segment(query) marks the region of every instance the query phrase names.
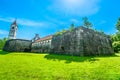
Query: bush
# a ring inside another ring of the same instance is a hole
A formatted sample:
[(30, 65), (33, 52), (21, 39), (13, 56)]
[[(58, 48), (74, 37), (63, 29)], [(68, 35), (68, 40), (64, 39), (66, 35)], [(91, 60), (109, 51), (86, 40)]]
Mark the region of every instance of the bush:
[(112, 42), (114, 43), (112, 44), (115, 52), (119, 52), (120, 50), (120, 41), (114, 41), (116, 42)]
[(7, 38), (2, 38), (4, 39), (0, 39), (0, 50), (2, 50), (7, 40)]
[(56, 35), (61, 35), (67, 32), (68, 31), (63, 29), (62, 31), (59, 31), (54, 34)]

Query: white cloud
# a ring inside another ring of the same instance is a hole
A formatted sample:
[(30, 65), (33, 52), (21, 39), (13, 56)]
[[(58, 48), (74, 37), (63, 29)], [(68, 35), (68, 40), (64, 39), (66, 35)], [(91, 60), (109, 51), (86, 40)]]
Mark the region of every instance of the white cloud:
[(46, 15), (47, 21), (48, 19), (50, 23), (51, 22), (57, 25), (65, 25), (66, 23), (65, 22), (58, 19), (47, 16)]
[(29, 26), (36, 26), (40, 27), (45, 25), (45, 23), (43, 22), (38, 22), (30, 20), (24, 19), (17, 19), (17, 23), (22, 25)]
[[(46, 26), (47, 22), (38, 22), (31, 20), (18, 18), (17, 21), (17, 23), (21, 25), (28, 26), (38, 27), (42, 27)], [(0, 17), (0, 21), (8, 22), (12, 22), (11, 23), (15, 20), (15, 18), (9, 17)]]
[(54, 1), (52, 5), (48, 7), (50, 10), (55, 11), (59, 13), (63, 13), (67, 15), (71, 15), (86, 16), (91, 15), (97, 13), (99, 10), (99, 5), (98, 5), (100, 1), (101, 0), (58, 0)]
[(0, 34), (3, 35), (9, 34), (8, 33), (8, 31), (2, 30), (0, 30)]
[(80, 21), (76, 19), (75, 20), (74, 18), (69, 20), (73, 23), (79, 23)]
[(16, 19), (8, 17), (6, 18), (0, 17), (0, 21), (8, 22), (12, 22)]

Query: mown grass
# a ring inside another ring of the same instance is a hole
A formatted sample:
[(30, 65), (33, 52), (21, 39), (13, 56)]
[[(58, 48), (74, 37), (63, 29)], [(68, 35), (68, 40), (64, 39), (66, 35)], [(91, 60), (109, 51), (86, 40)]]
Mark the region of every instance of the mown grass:
[(63, 55), (45, 54), (26, 53), (17, 53), (19, 52), (12, 53), (1, 51), (0, 52), (0, 80), (120, 80), (120, 54), (117, 54), (113, 56), (103, 57), (105, 56), (97, 57), (80, 57)]

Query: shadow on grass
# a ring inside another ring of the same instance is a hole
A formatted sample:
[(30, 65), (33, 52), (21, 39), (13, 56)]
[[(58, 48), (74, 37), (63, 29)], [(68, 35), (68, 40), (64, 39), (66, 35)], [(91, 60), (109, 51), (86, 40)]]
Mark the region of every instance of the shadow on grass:
[(117, 53), (110, 55), (106, 55), (94, 56), (96, 57), (103, 58), (101, 57), (105, 58), (114, 57), (120, 57), (120, 56), (116, 54), (119, 54)]
[(65, 55), (53, 54), (49, 54), (47, 55), (43, 58), (47, 58), (46, 59), (55, 61), (58, 60), (58, 61), (65, 60), (65, 63), (78, 62), (84, 62), (85, 61), (93, 63), (96, 61), (99, 61), (99, 58), (103, 58), (116, 57), (120, 57), (120, 56), (115, 55), (111, 55), (110, 57), (110, 55), (106, 56), (91, 56), (87, 57), (73, 56)]
[(78, 62), (84, 62), (85, 61), (92, 62), (100, 60), (93, 57), (83, 57), (75, 56), (63, 55), (53, 54), (49, 54), (44, 57), (45, 58), (49, 60), (55, 60), (53, 61), (59, 60), (57, 61), (65, 60), (65, 63)]
[(0, 55), (5, 55), (11, 53), (9, 52), (8, 52), (0, 50)]

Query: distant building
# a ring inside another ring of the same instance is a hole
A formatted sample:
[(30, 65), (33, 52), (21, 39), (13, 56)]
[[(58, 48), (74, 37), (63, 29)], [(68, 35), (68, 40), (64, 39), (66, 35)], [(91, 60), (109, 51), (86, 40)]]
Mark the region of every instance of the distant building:
[(8, 39), (16, 39), (16, 33), (18, 29), (18, 24), (17, 26), (16, 19), (11, 25), (9, 34)]
[(32, 44), (31, 49), (32, 52), (50, 52), (51, 46), (52, 35), (48, 35), (50, 36), (46, 36), (46, 37), (35, 40)]
[(39, 34), (36, 34), (34, 38), (33, 37), (32, 42), (36, 41), (36, 40), (40, 39)]

